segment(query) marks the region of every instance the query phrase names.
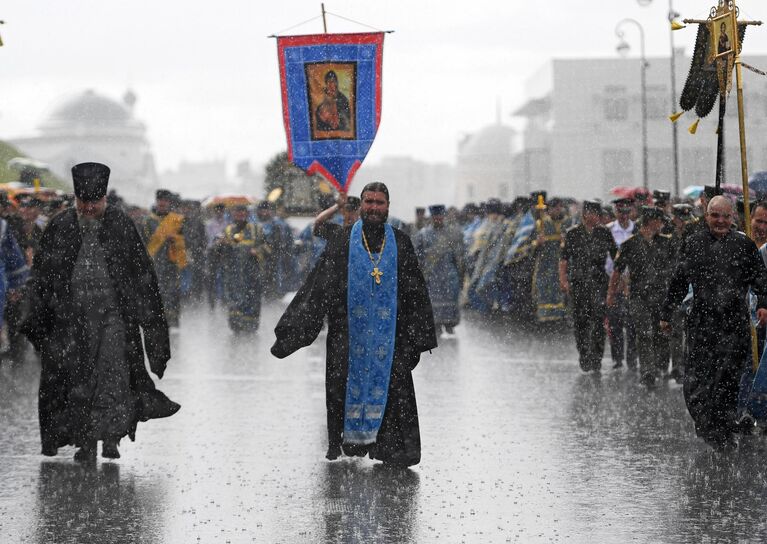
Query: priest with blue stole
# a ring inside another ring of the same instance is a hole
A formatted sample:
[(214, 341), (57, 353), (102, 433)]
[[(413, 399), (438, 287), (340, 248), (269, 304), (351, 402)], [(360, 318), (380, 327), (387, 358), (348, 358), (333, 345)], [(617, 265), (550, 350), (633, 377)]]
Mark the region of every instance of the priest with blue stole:
[(360, 221), (344, 228), (340, 235), (332, 237), (321, 258), (282, 316), (275, 329), (276, 341), (271, 350), (276, 357), (283, 358), (314, 341), (322, 328), (324, 317), (328, 319), (326, 375), (326, 403), (329, 446), (326, 457), (332, 461), (342, 455), (365, 456), (398, 466), (411, 466), (421, 462), (420, 434), (412, 372), (420, 360), (420, 354), (437, 346), (433, 314), (428, 292), (412, 243), (407, 235), (388, 224), (389, 192), (385, 184), (376, 182), (364, 186), (361, 195)]

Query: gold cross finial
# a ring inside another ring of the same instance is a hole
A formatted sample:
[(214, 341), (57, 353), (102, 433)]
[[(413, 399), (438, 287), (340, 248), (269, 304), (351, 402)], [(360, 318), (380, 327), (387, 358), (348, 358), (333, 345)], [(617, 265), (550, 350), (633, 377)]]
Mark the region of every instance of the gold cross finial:
[(382, 270), (381, 272), (376, 266), (371, 273), (371, 274), (375, 279), (376, 284), (381, 284), (381, 277), (383, 274)]

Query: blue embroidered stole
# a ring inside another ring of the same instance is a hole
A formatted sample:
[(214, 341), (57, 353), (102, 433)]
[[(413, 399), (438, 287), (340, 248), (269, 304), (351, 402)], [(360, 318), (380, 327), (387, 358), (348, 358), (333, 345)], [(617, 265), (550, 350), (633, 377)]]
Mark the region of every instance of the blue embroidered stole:
[(352, 228), (349, 249), (348, 282), (347, 302), (348, 307), (349, 345), (348, 374), (346, 393), (343, 437), (346, 444), (371, 444), (375, 442), (382, 420), (387, 401), (389, 384), (394, 355), (397, 311), (397, 248), (393, 228), (386, 223), (384, 248), (378, 263), (379, 254), (372, 254), (378, 269), (383, 272), (379, 285), (372, 274), (374, 266), (362, 240), (362, 221), (357, 221)]

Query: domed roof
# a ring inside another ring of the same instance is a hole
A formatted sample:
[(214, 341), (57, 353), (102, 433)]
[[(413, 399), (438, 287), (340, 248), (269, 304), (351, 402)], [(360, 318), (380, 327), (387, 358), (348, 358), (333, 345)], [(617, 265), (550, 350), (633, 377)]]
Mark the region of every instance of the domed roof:
[(83, 126), (105, 128), (127, 128), (134, 129), (143, 126), (134, 119), (130, 110), (124, 105), (107, 97), (97, 94), (92, 90), (88, 90), (64, 99), (56, 104), (40, 126), (40, 130), (44, 132), (57, 132)]
[(513, 152), (513, 143), (516, 132), (513, 128), (500, 124), (493, 124), (485, 127), (467, 138), (460, 146), (459, 154), (463, 156), (482, 155), (506, 155), (511, 156)]

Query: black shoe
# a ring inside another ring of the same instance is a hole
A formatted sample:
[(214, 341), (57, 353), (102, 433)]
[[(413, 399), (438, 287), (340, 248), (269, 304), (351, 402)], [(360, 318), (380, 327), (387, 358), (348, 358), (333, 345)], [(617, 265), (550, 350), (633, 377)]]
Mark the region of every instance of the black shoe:
[(42, 455), (51, 457), (56, 456), (58, 452), (58, 448), (55, 447), (50, 445), (43, 445), (42, 448), (41, 453)]
[(93, 462), (96, 460), (96, 456), (97, 452), (95, 444), (90, 444), (82, 446), (78, 449), (74, 455), (74, 460), (78, 462)]
[(746, 413), (736, 422), (732, 429), (734, 433), (742, 435), (750, 435), (755, 433), (756, 427), (756, 422), (750, 414)]
[(102, 451), (101, 455), (103, 458), (114, 459), (120, 459), (120, 454), (117, 445), (117, 441), (104, 441), (102, 445)]
[(335, 445), (331, 444), (328, 448), (326, 455), (326, 459), (332, 461), (337, 459), (341, 456), (342, 452), (340, 445)]
[(623, 367), (623, 365), (622, 361), (616, 361), (613, 366), (612, 369), (615, 370), (619, 369)]

